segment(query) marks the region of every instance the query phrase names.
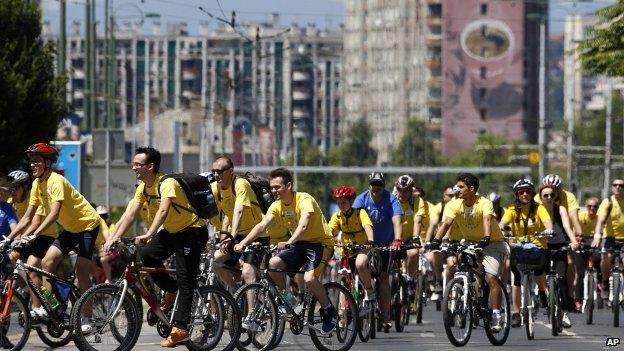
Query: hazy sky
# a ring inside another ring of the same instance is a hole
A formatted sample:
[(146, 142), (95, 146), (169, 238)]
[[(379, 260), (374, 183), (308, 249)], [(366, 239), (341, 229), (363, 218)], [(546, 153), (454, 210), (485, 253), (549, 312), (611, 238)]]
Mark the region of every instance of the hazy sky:
[[(304, 27), (307, 23), (314, 23), (321, 28), (337, 28), (339, 24), (343, 22), (344, 10), (344, 2), (340, 0), (221, 0), (221, 5), (228, 18), (232, 10), (237, 11), (237, 19), (244, 21), (265, 21), (269, 19), (271, 13), (279, 13), (282, 25), (288, 25), (295, 22)], [(216, 0), (111, 0), (115, 9), (115, 15), (123, 20), (130, 21), (140, 21), (142, 13), (160, 13), (162, 23), (183, 21), (188, 23), (192, 34), (200, 21), (208, 21), (212, 25), (216, 25), (216, 22), (200, 11), (197, 6), (202, 6), (215, 15), (219, 15), (220, 11)], [(615, 0), (596, 0), (592, 1), (566, 0), (550, 0), (551, 7), (550, 26), (550, 33), (562, 32), (566, 15), (590, 13), (598, 8), (611, 4)], [(58, 0), (42, 0), (44, 9), (44, 18), (51, 21), (51, 30), (58, 33), (59, 5)], [(68, 28), (73, 19), (84, 22), (85, 11), (84, 6), (85, 0), (67, 0)], [(104, 12), (104, 0), (97, 0), (97, 17), (102, 19)], [(448, 1), (461, 1), (459, 0), (444, 0)]]

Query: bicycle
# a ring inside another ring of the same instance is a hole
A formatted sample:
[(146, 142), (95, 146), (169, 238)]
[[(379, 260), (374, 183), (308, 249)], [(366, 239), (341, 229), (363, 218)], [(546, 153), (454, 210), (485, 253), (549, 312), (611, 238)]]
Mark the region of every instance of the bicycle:
[[(121, 278), (114, 284), (101, 284), (91, 288), (78, 300), (72, 314), (71, 321), (76, 331), (74, 341), (79, 350), (97, 350), (92, 344), (96, 344), (98, 349), (130, 350), (134, 347), (140, 334), (142, 323), (141, 318), (138, 314), (137, 302), (128, 291), (133, 288), (149, 306), (149, 310), (156, 318), (155, 325), (160, 336), (167, 337), (171, 329), (171, 318), (178, 305), (177, 297), (169, 317), (160, 309), (159, 301), (147, 273), (155, 273), (170, 274), (176, 271), (172, 269), (147, 267), (137, 262), (137, 247), (129, 240), (123, 239), (115, 245), (120, 249), (122, 259), (128, 262)], [(233, 350), (240, 335), (240, 313), (233, 298), (228, 292), (217, 286), (198, 286), (195, 290), (191, 310), (191, 317), (188, 325), (189, 339), (184, 345), (190, 350), (211, 350), (218, 347), (222, 350)], [(89, 332), (82, 332), (82, 325), (88, 323), (92, 325)]]
[(624, 291), (624, 276), (621, 269), (622, 253), (624, 250), (624, 245), (622, 245), (618, 248), (606, 250), (613, 255), (613, 265), (609, 282), (610, 289), (609, 298), (613, 315), (613, 323), (614, 327), (619, 327), (620, 308), (624, 308), (624, 298), (622, 295)]
[[(24, 346), (29, 336), (32, 326), (42, 341), (47, 345), (54, 348), (65, 346), (73, 339), (73, 327), (70, 321), (70, 315), (67, 311), (73, 306), (80, 295), (80, 290), (73, 282), (74, 276), (65, 279), (36, 267), (23, 263), (20, 259), (12, 269), (7, 253), (3, 251), (1, 260), (4, 265), (3, 284), (0, 300), (0, 318), (1, 328), (4, 333), (3, 341), (9, 340), (8, 335), (14, 335), (7, 330), (12, 325), (17, 325), (23, 328), (22, 335), (16, 343), (11, 342), (16, 350)], [(20, 278), (26, 283), (31, 294), (37, 297), (41, 302), (41, 306), (47, 311), (47, 316), (36, 318), (39, 325), (33, 326), (33, 322), (27, 302), (17, 291), (19, 287), (17, 282)], [(42, 293), (34, 284), (27, 272), (35, 272), (50, 280), (51, 291), (60, 305), (52, 307), (52, 302), (43, 297)], [(19, 311), (16, 320), (12, 314), (16, 311), (13, 306), (14, 304)]]
[(593, 314), (597, 300), (600, 299), (599, 293), (597, 290), (597, 274), (594, 265), (594, 259), (595, 255), (600, 255), (600, 250), (588, 247), (589, 246), (582, 246), (577, 252), (583, 255), (586, 263), (585, 273), (583, 277), (583, 296), (582, 311), (586, 317), (586, 324), (590, 325), (593, 324)]
[(454, 346), (464, 346), (469, 340), (475, 323), (482, 319), (488, 341), (494, 345), (499, 346), (505, 343), (509, 334), (510, 326), (510, 305), (507, 290), (499, 278), (495, 276), (495, 281), (501, 293), (502, 302), (500, 307), (503, 326), (500, 331), (496, 332), (491, 329), (490, 318), (492, 311), (489, 295), (490, 288), (485, 276), (485, 271), (482, 263), (483, 249), (475, 244), (466, 244), (463, 239), (461, 243), (449, 243), (449, 248), (454, 251), (457, 258), (457, 269), (453, 277), (448, 283), (445, 289), (442, 305), (443, 322), (447, 336)]
[(562, 284), (560, 284), (561, 276), (560, 278), (555, 269), (555, 256), (559, 253), (567, 254), (568, 246), (564, 246), (557, 249), (548, 249), (550, 262), (549, 267), (549, 271), (547, 275), (548, 305), (548, 319), (551, 325), (551, 332), (553, 336), (557, 336), (562, 332), (563, 328), (562, 321), (564, 312), (563, 305), (563, 295), (564, 293)]
[[(261, 271), (257, 282), (244, 285), (236, 292), (235, 298), (242, 311), (246, 331), (254, 334), (253, 343), (255, 347), (261, 350), (269, 350), (277, 346), (275, 342), (278, 336), (278, 325), (288, 318), (291, 332), (296, 335), (302, 335), (306, 326), (312, 341), (318, 350), (327, 351), (331, 350), (340, 351), (349, 350), (355, 341), (358, 322), (358, 312), (356, 303), (352, 296), (350, 291), (338, 283), (332, 282), (325, 283), (324, 287), (331, 302), (337, 309), (339, 317), (335, 330), (327, 334), (323, 334), (320, 327), (322, 320), (320, 313), (321, 306), (306, 287), (303, 301), (295, 307), (279, 289), (268, 273), (273, 272), (296, 274), (306, 272), (302, 271), (289, 271), (278, 269), (272, 269), (265, 266)], [(270, 256), (278, 250), (275, 246), (265, 246), (258, 244), (252, 244), (250, 249), (263, 251)], [(247, 301), (247, 296), (252, 296), (252, 306)], [(282, 305), (283, 311), (278, 313), (278, 303)], [(334, 345), (338, 345), (337, 350), (330, 347)], [(238, 347), (244, 348), (245, 344)]]

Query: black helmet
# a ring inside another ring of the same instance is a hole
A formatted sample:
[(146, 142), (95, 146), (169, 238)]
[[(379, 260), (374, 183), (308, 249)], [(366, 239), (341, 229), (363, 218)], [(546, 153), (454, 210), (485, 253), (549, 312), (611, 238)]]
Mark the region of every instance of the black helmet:
[(369, 176), (369, 184), (371, 185), (376, 183), (377, 184), (381, 183), (381, 184), (385, 185), (385, 176), (383, 173), (379, 172), (372, 172)]

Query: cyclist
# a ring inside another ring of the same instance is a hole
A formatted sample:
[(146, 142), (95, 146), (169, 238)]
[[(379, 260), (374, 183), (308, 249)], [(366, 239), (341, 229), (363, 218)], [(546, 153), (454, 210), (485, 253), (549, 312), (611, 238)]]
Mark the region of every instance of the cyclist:
[[(283, 250), (269, 260), (269, 268), (291, 271), (298, 271), (303, 265), (305, 270), (304, 278), (306, 286), (322, 306), (321, 313), (323, 321), (321, 329), (322, 333), (329, 333), (334, 330), (338, 317), (337, 311), (329, 299), (320, 279), (325, 271), (325, 267), (333, 252), (333, 238), (318, 204), (314, 198), (307, 193), (295, 191), (292, 174), (288, 169), (278, 168), (271, 171), (269, 175), (271, 189), (273, 194), (277, 199), (269, 208), (263, 219), (244, 237), (242, 241), (234, 246), (235, 252), (241, 252), (260, 235), (264, 233), (268, 225), (274, 220), (290, 230), (292, 234), (287, 241), (278, 243), (278, 249)], [(270, 272), (271, 277), (282, 291), (286, 288), (284, 275), (278, 272)]]
[[(422, 226), (423, 217), (425, 217), (425, 200), (417, 196), (414, 196), (414, 179), (408, 175), (402, 175), (395, 180), (395, 188), (397, 191), (398, 199), (404, 214), (402, 218), (402, 242), (412, 242), (420, 244), (420, 229)], [(410, 286), (413, 286), (413, 279), (418, 275), (419, 253), (419, 249), (410, 249), (404, 254), (402, 249), (397, 257), (407, 257), (406, 262), (406, 267)], [(414, 225), (418, 222), (418, 226)]]
[[(218, 185), (215, 198), (221, 213), (222, 225), (220, 250), (215, 253), (215, 262), (236, 268), (242, 258), (242, 279), (247, 283), (252, 283), (256, 281), (256, 271), (261, 259), (255, 252), (241, 254), (233, 251), (234, 245), (240, 242), (262, 219), (262, 215), (256, 195), (253, 191), (249, 182), (245, 179), (238, 177), (234, 174), (234, 166), (230, 158), (222, 155), (212, 163), (212, 172)], [(237, 283), (231, 269), (216, 264), (216, 271), (220, 279), (231, 289), (236, 289)], [(255, 240), (264, 245), (269, 245), (269, 238), (266, 232)]]
[[(376, 245), (384, 246), (391, 245), (392, 250), (399, 250), (402, 243), (402, 221), (403, 211), (397, 197), (385, 189), (385, 177), (383, 173), (379, 172), (372, 172), (369, 176), (369, 189), (356, 197), (353, 206), (355, 208), (360, 208), (365, 210), (373, 223), (374, 241)], [(388, 333), (392, 325), (390, 311), (391, 300), (390, 291), (390, 284), (388, 272), (390, 265), (390, 255), (388, 251), (381, 251), (381, 273), (378, 279), (379, 285), (378, 298), (382, 316), (384, 331)]]
[[(599, 199), (595, 197), (589, 197), (585, 203), (585, 209), (579, 211), (579, 221), (582, 228), (583, 237), (577, 237), (577, 242), (578, 242), (586, 247), (590, 246), (594, 236), (597, 219), (598, 219), (597, 212), (599, 204)], [(575, 304), (576, 310), (580, 312), (582, 311), (583, 292), (583, 278), (585, 274), (586, 256), (575, 251), (574, 255), (575, 257), (574, 261), (576, 268), (575, 291)], [(597, 281), (602, 283), (602, 276), (600, 268), (600, 255), (593, 255), (594, 266), (597, 276)]]
[[(624, 244), (624, 210), (624, 179), (617, 178), (612, 181), (612, 194), (609, 198), (602, 201), (598, 209), (598, 217), (595, 229), (594, 239), (592, 243), (592, 247), (600, 247), (600, 241), (603, 237), (603, 226), (606, 232), (603, 245), (604, 250), (611, 250), (609, 249), (619, 250)], [(609, 298), (609, 278), (611, 273), (613, 256), (611, 253), (603, 253), (601, 261), (602, 281), (604, 298)]]
[[(540, 187), (539, 194), (542, 203), (547, 210), (553, 221), (553, 227), (554, 233), (553, 237), (548, 239), (548, 250), (555, 250), (569, 245), (574, 251), (578, 248), (572, 228), (570, 226), (570, 221), (568, 216), (568, 212), (564, 206), (558, 204), (560, 199), (558, 197), (559, 193), (554, 185), (544, 184)], [(573, 300), (571, 299), (569, 286), (566, 275), (568, 263), (567, 254), (560, 251), (553, 256), (549, 257), (550, 260), (554, 260), (556, 273), (559, 275), (559, 284), (561, 289), (564, 308), (569, 310)], [(572, 325), (567, 313), (568, 312), (564, 312), (562, 320), (562, 326), (569, 329)]]
[[(335, 238), (340, 233), (341, 242), (343, 246), (343, 250), (350, 244), (364, 245), (374, 242), (373, 225), (366, 211), (359, 209), (354, 209), (352, 205), (356, 196), (356, 189), (350, 186), (342, 185), (336, 188), (332, 193), (332, 197), (336, 202), (340, 210), (333, 214), (328, 225)], [(350, 266), (356, 268), (366, 291), (366, 299), (372, 301), (376, 299), (375, 291), (371, 281), (371, 275), (368, 265), (368, 258), (366, 250), (360, 250), (356, 252), (350, 252)]]
[(453, 200), (446, 205), (443, 214), (443, 221), (436, 233), (435, 239), (431, 243), (433, 249), (439, 248), (440, 241), (452, 224), (456, 222), (464, 239), (471, 241), (478, 241), (484, 252), (483, 264), (486, 274), (486, 279), (490, 287), (490, 300), (492, 304), (491, 328), (493, 332), (499, 332), (502, 328), (503, 316), (501, 312), (501, 291), (495, 281), (495, 276), (500, 276), (502, 270), (505, 257), (509, 255), (509, 247), (503, 239), (502, 233), (494, 217), (494, 211), (492, 202), (485, 198), (477, 195), (479, 180), (475, 175), (468, 173), (461, 173), (457, 178), (457, 185), (459, 192), (458, 199)]
[(512, 246), (512, 250), (511, 270), (514, 276), (512, 287), (512, 300), (513, 304), (512, 308), (511, 327), (519, 327), (521, 324), (520, 310), (521, 294), (521, 274), (517, 267), (517, 262), (515, 258), (522, 254), (523, 249), (533, 250), (538, 251), (540, 256), (544, 258), (542, 267), (534, 271), (534, 276), (538, 286), (538, 294), (542, 304), (547, 304), (545, 272), (547, 268), (545, 259), (546, 255), (544, 250), (547, 246), (547, 240), (543, 238), (539, 239), (533, 237), (534, 234), (547, 230), (552, 231), (553, 227), (552, 221), (545, 207), (534, 200), (535, 190), (533, 183), (527, 179), (520, 179), (513, 185), (512, 189), (515, 195), (515, 203), (506, 209), (499, 226), (502, 230), (505, 226), (510, 225), (512, 234), (515, 238), (514, 243), (519, 244), (523, 241), (528, 241), (531, 243), (524, 247), (517, 245)]
[(4, 237), (10, 233), (17, 225), (18, 221), (18, 218), (13, 207), (7, 201), (10, 197), (13, 192), (13, 187), (12, 178), (0, 172), (0, 236)]
[(14, 170), (7, 175), (13, 179), (13, 193), (11, 198), (7, 202), (12, 204), (18, 217), (19, 218), (23, 217), (28, 206), (28, 201), (32, 182), (30, 175), (26, 172), (22, 170)]
[(500, 222), (504, 213), (504, 210), (500, 203), (501, 199), (500, 195), (495, 192), (491, 192), (488, 194), (488, 198), (493, 204), (495, 215), (495, 219)]
[[(26, 151), (32, 168), (33, 182), (27, 210), (17, 226), (10, 235), (11, 239), (15, 237), (29, 227), (35, 215), (40, 214), (46, 216), (36, 229), (22, 240), (33, 244), (32, 250), (42, 250), (44, 244), (50, 241), (49, 237), (44, 237), (48, 228), (56, 222), (64, 229), (51, 243), (42, 260), (42, 266), (45, 271), (53, 273), (60, 262), (71, 250), (77, 251), (78, 256), (75, 267), (79, 288), (83, 292), (89, 288), (91, 283), (89, 277), (94, 249), (99, 232), (100, 221), (96, 211), (82, 195), (60, 174), (53, 172), (52, 167), (58, 157), (58, 151), (48, 143), (37, 143), (31, 145)], [(43, 284), (48, 290), (52, 290), (48, 280), (44, 279)]]
[(138, 246), (148, 241), (141, 253), (141, 261), (148, 267), (164, 267), (163, 262), (175, 252), (176, 274), (177, 282), (167, 274), (152, 274), (154, 281), (162, 290), (167, 292), (161, 308), (169, 308), (175, 300), (175, 294), (178, 290), (178, 305), (173, 315), (172, 329), (168, 337), (161, 342), (161, 347), (173, 347), (189, 339), (187, 327), (189, 322), (193, 293), (197, 283), (196, 278), (202, 253), (208, 240), (208, 235), (205, 221), (197, 216), (180, 184), (173, 178), (162, 179), (162, 175), (158, 173), (161, 159), (159, 150), (149, 147), (141, 147), (136, 149), (132, 167), (138, 179), (142, 181), (136, 189), (134, 197), (135, 205), (125, 212), (114, 234), (107, 239), (108, 246), (124, 233), (135, 219), (144, 203), (148, 203), (151, 211), (152, 202), (159, 203), (151, 225), (144, 235), (136, 236), (135, 241)]

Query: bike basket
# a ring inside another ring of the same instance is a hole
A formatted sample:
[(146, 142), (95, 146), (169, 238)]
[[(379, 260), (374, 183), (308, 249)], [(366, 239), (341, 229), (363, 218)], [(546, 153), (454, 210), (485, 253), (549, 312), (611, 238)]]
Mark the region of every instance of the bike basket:
[(518, 265), (526, 265), (534, 269), (538, 268), (543, 266), (546, 258), (545, 251), (542, 249), (530, 243), (529, 244), (515, 245), (511, 246), (511, 263)]
[(57, 297), (61, 300), (59, 301), (65, 302), (68, 300), (71, 290), (71, 286), (61, 281), (54, 281), (54, 285), (56, 289), (57, 295)]

